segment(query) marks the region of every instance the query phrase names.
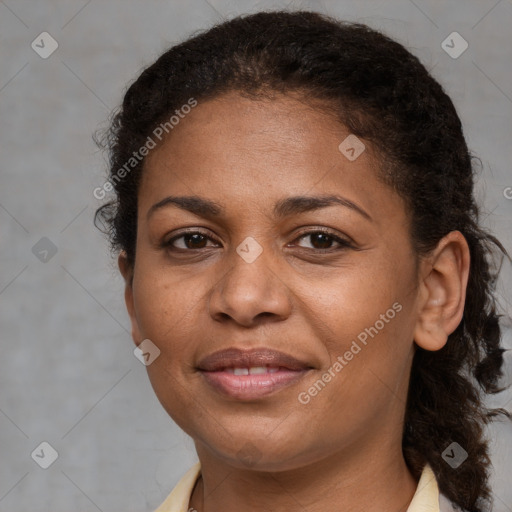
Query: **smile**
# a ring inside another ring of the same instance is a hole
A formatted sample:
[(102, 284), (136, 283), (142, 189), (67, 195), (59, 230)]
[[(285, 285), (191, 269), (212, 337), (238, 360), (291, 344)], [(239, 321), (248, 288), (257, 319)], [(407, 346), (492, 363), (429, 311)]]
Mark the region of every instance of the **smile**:
[(295, 383), (303, 377), (308, 370), (289, 370), (285, 368), (271, 368), (256, 367), (252, 368), (227, 368), (223, 370), (210, 372), (204, 371), (201, 372), (207, 384), (215, 390), (223, 395), (240, 400), (254, 400), (269, 395)]
[(284, 353), (268, 349), (243, 350), (234, 348), (212, 353), (199, 363), (198, 368), (208, 386), (222, 395), (239, 400), (255, 400), (272, 394), (299, 381), (312, 368), (308, 364)]

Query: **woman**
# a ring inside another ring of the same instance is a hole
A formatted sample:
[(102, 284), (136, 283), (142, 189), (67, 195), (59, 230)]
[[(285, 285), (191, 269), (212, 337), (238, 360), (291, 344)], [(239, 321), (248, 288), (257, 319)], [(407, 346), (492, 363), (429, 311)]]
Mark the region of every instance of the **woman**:
[(264, 12), (231, 20), (168, 50), (131, 85), (105, 139), (111, 155), (110, 180), (117, 196), (96, 213), (108, 227), (126, 285), (125, 296), (134, 338), (159, 401), (178, 425), (194, 439), (199, 459), (157, 511), (306, 510), (418, 511), (423, 510), (486, 510), (492, 500), (487, 481), (490, 462), (482, 428), (493, 414), (508, 412), (486, 410), (479, 392), (496, 393), (503, 359), (488, 256), (502, 245), (478, 226), (478, 209), (474, 201), (472, 162), (453, 103), (418, 60), (399, 44), (363, 25), (342, 23), (313, 12)]

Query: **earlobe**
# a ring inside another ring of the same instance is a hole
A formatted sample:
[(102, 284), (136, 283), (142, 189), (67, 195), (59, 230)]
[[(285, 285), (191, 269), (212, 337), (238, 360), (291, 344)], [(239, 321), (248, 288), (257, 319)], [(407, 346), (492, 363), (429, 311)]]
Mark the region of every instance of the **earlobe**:
[(122, 250), (118, 256), (118, 265), (120, 272), (124, 279), (126, 284), (131, 284), (133, 277), (133, 269), (131, 264), (129, 263), (128, 258), (126, 251)]
[(125, 298), (125, 302), (130, 319), (132, 334), (132, 338), (135, 344), (138, 345), (142, 339), (138, 325), (135, 310), (133, 292), (133, 267), (129, 262), (125, 251), (121, 251), (118, 258), (118, 263), (119, 269), (125, 281), (125, 290), (124, 294)]
[(422, 277), (419, 288), (418, 316), (414, 333), (414, 339), (417, 345), (426, 350), (435, 351), (444, 347), (450, 334), (457, 328), (463, 316), (470, 261), (469, 247), (465, 238), (459, 231), (453, 231), (442, 238), (431, 255), (422, 262), (420, 273)]

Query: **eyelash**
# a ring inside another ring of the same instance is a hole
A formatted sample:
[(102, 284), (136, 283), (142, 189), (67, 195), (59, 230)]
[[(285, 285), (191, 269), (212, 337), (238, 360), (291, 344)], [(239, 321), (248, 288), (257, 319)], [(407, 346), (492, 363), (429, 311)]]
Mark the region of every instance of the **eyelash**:
[[(334, 242), (338, 243), (339, 247), (335, 248), (319, 249), (302, 247), (300, 248), (312, 251), (316, 253), (331, 253), (335, 251), (350, 249), (355, 249), (354, 245), (348, 240), (338, 236), (329, 230), (325, 229), (312, 229), (314, 230), (305, 231), (299, 234), (294, 240), (294, 241), (316, 234), (324, 234)], [(187, 235), (200, 235), (215, 243), (219, 243), (205, 232), (198, 230), (191, 231), (183, 232), (162, 243), (162, 247), (168, 250), (175, 251), (191, 252), (200, 250), (205, 248), (187, 249), (173, 247), (173, 243)]]

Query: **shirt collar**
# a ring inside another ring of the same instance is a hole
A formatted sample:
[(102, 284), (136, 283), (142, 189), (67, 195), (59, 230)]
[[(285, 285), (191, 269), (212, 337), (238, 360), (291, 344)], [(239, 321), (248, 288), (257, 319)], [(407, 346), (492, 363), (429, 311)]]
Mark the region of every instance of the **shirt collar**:
[[(443, 495), (439, 493), (438, 485), (434, 474), (430, 466), (426, 463), (420, 477), (417, 488), (406, 512), (451, 512), (454, 510), (450, 503)], [(154, 512), (188, 512), (190, 499), (192, 491), (199, 476), (201, 467), (198, 461), (188, 470), (162, 504)]]

